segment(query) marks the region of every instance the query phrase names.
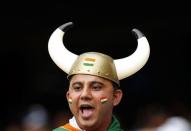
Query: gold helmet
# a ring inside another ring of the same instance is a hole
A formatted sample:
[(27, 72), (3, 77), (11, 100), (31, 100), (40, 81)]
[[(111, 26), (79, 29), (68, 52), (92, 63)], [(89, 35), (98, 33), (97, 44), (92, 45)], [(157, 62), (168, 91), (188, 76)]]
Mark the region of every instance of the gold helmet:
[(109, 56), (101, 53), (95, 52), (87, 52), (80, 55), (79, 56), (73, 53), (66, 49), (63, 43), (62, 39), (64, 35), (64, 33), (74, 24), (71, 22), (67, 22), (69, 23), (64, 24), (55, 30), (52, 34), (49, 40), (48, 45), (48, 50), (50, 55), (52, 59), (58, 67), (68, 74), (68, 78), (69, 77), (75, 74), (85, 74), (94, 75), (108, 79), (114, 82), (118, 85), (119, 85), (119, 80), (121, 80), (132, 75), (141, 69), (146, 63), (149, 57), (150, 53), (150, 47), (148, 42), (145, 36), (138, 29), (134, 29), (132, 30), (135, 34), (137, 38), (138, 44), (137, 48), (135, 52), (129, 56), (121, 59), (117, 59), (115, 60)]
[(79, 56), (74, 63), (69, 73), (68, 77), (75, 74), (87, 74), (94, 75), (98, 76), (103, 77), (112, 81), (118, 84), (119, 86), (119, 81), (117, 75), (116, 70), (113, 59), (109, 56), (101, 53), (95, 52), (89, 52), (79, 55)]

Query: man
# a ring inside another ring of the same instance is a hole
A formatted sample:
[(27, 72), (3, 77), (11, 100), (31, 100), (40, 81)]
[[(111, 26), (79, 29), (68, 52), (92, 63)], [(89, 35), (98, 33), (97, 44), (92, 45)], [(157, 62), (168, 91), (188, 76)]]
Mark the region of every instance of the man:
[(120, 102), (123, 94), (121, 89), (119, 87), (120, 85), (119, 80), (123, 79), (133, 74), (142, 68), (148, 60), (150, 52), (150, 48), (147, 40), (144, 36), (139, 30), (135, 29), (133, 30), (138, 40), (138, 46), (135, 52), (131, 55), (125, 58), (121, 59), (114, 60), (109, 56), (101, 53), (95, 52), (88, 52), (78, 55), (74, 54), (65, 48), (62, 40), (64, 33), (74, 24), (71, 22), (64, 24), (54, 31), (49, 40), (48, 49), (51, 57), (55, 64), (68, 74), (68, 78), (70, 81), (69, 88), (66, 94), (66, 97), (68, 101), (70, 110), (74, 116), (70, 119), (68, 123), (58, 128), (54, 129), (54, 131), (122, 131), (121, 127), (119, 122), (112, 112), (114, 107), (118, 105)]

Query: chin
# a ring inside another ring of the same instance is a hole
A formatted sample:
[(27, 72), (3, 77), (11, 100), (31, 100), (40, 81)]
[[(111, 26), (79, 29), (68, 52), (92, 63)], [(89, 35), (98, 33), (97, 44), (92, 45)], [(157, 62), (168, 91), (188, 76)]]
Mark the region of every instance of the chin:
[(96, 127), (98, 126), (95, 125), (86, 125), (79, 127), (84, 130), (91, 131), (96, 131)]
[(78, 122), (79, 127), (86, 130), (91, 130), (89, 129), (93, 130), (91, 129), (96, 129), (96, 128), (98, 124), (95, 120), (83, 120), (81, 118)]

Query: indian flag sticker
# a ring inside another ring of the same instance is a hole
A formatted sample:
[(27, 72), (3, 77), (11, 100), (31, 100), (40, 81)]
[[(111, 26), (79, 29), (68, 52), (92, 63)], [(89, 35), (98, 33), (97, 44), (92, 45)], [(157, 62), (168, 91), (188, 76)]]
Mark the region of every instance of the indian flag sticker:
[(97, 59), (88, 57), (84, 59), (83, 65), (86, 66), (94, 66), (94, 63), (96, 60)]
[(101, 103), (103, 104), (107, 102), (108, 101), (107, 97), (101, 97), (100, 100)]
[(70, 97), (68, 100), (69, 105), (70, 104), (72, 104), (72, 99)]

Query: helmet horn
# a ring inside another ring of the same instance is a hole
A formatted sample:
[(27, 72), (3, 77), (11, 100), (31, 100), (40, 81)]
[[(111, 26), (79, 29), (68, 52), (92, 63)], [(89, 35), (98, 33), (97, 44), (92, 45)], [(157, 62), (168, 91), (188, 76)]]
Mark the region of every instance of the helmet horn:
[(132, 75), (141, 69), (146, 63), (149, 57), (150, 53), (150, 47), (148, 42), (146, 38), (142, 32), (141, 32), (137, 29), (133, 29), (132, 31), (135, 35), (137, 39), (138, 44), (137, 48), (135, 52), (129, 56), (124, 58), (114, 60), (118, 77), (119, 80), (123, 79)]
[(71, 22), (67, 22), (69, 23), (66, 23), (61, 26), (54, 31), (51, 36), (48, 43), (48, 50), (50, 55), (52, 59), (58, 67), (62, 69), (62, 70), (68, 74), (74, 62), (78, 56), (78, 55), (75, 54), (66, 49), (63, 43), (63, 37), (66, 31), (73, 26), (73, 23)]

